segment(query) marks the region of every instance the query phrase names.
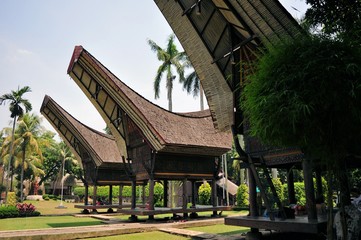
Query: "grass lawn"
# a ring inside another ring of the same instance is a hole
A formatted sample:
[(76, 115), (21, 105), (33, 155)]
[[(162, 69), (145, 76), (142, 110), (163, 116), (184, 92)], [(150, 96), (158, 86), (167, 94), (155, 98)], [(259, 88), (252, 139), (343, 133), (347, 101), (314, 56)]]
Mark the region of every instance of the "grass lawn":
[(60, 200), (38, 201), (27, 200), (23, 202), (28, 204), (30, 203), (35, 206), (37, 211), (38, 211), (43, 215), (54, 215), (69, 214), (80, 213), (82, 209), (78, 209), (74, 208), (75, 203), (67, 203), (63, 201), (63, 206), (67, 207), (63, 209), (57, 209), (56, 207), (60, 205)]
[(160, 240), (164, 239), (169, 240), (188, 240), (192, 238), (187, 238), (182, 236), (174, 235), (162, 232), (156, 231), (152, 232), (146, 232), (142, 233), (128, 234), (105, 237), (93, 238), (89, 238), (87, 239), (100, 240), (137, 240), (141, 239), (152, 240)]
[(1, 219), (0, 230), (12, 230), (35, 229), (50, 228), (67, 227), (87, 226), (96, 225), (102, 225), (101, 221), (96, 219), (90, 218), (76, 218), (72, 216), (38, 216), (40, 217), (13, 218)]
[(231, 235), (243, 233), (249, 231), (249, 228), (236, 226), (233, 226), (221, 224), (219, 225), (215, 225), (199, 227), (186, 228), (189, 230), (199, 231), (202, 232), (215, 234), (226, 235)]

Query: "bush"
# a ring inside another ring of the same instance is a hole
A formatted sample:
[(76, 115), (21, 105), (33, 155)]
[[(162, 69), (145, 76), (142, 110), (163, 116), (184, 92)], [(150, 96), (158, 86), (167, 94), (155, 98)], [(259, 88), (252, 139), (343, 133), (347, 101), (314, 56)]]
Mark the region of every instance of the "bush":
[(249, 195), (248, 190), (249, 190), (247, 185), (245, 184), (241, 184), (238, 188), (237, 190), (236, 201), (237, 206), (242, 207), (247, 207), (249, 204)]
[(23, 203), (18, 203), (16, 206), (17, 209), (19, 213), (19, 216), (32, 216), (32, 215), (35, 211), (35, 206), (30, 203), (31, 204)]
[(280, 179), (281, 178), (273, 178), (272, 181), (274, 186), (276, 190), (276, 192), (281, 202), (285, 201), (284, 200), (283, 196), (284, 196), (283, 190), (282, 183)]
[(211, 203), (211, 188), (209, 183), (205, 182), (199, 188), (198, 192), (199, 200), (199, 204), (202, 205), (210, 205)]
[(163, 205), (163, 197), (164, 189), (163, 185), (157, 182), (156, 181), (154, 188), (154, 206), (159, 207), (163, 207), (164, 203)]
[(17, 208), (14, 206), (2, 206), (4, 207), (0, 207), (0, 218), (8, 218), (17, 217), (19, 216), (19, 212)]

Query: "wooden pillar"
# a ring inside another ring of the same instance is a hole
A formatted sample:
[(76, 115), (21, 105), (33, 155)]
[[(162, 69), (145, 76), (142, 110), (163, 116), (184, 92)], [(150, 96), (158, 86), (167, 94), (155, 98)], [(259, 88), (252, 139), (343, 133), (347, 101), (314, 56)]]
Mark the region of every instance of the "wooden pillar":
[(315, 172), (316, 178), (316, 199), (319, 200), (323, 199), (323, 195), (322, 180), (321, 171), (318, 167)]
[[(194, 208), (195, 210), (196, 206), (196, 181), (194, 180), (191, 181), (192, 187), (192, 204), (191, 208)], [(192, 212), (190, 215), (191, 218), (195, 218), (199, 216), (198, 215), (196, 212)]]
[(294, 176), (292, 168), (288, 171), (287, 178), (287, 186), (288, 194), (289, 204), (296, 204), (297, 202), (295, 195), (294, 182)]
[[(212, 205), (213, 207), (217, 207), (218, 203), (217, 205), (217, 193), (216, 184), (216, 180), (213, 178), (211, 182), (211, 193)], [(214, 210), (212, 216), (217, 216), (217, 211)]]
[(112, 201), (113, 195), (112, 191), (113, 187), (112, 185), (109, 185), (109, 189), (108, 204), (111, 205), (112, 205)]
[[(131, 182), (131, 188), (132, 192), (131, 199), (131, 208), (133, 211), (136, 207), (136, 181), (134, 178)], [(131, 215), (129, 218), (129, 220), (133, 221), (137, 221), (137, 216), (135, 215)]]
[[(154, 180), (155, 179), (151, 178), (149, 180), (149, 197), (148, 202), (149, 206), (148, 210), (154, 210)], [(154, 220), (154, 215), (149, 215), (148, 219), (150, 220)]]
[(306, 201), (306, 206), (309, 220), (316, 220), (317, 218), (317, 214), (315, 200), (314, 189), (312, 171), (312, 166), (310, 160), (307, 158), (305, 158), (302, 163), (304, 176), (305, 189)]
[(149, 179), (149, 201), (148, 199), (149, 206), (149, 210), (154, 210), (154, 179)]
[(88, 191), (89, 187), (86, 183), (85, 188), (85, 192), (84, 199), (85, 197), (84, 201), (84, 205), (88, 205), (89, 204), (88, 200), (88, 196), (89, 198)]
[(183, 179), (183, 184), (182, 188), (183, 186), (182, 197), (182, 208), (185, 209), (187, 208), (187, 179)]
[(146, 181), (142, 186), (142, 203), (143, 207), (146, 203), (145, 204), (146, 200), (146, 197), (145, 193), (146, 183), (145, 185)]
[(123, 185), (119, 185), (119, 197), (118, 195), (119, 203), (119, 208), (122, 208), (123, 198), (122, 191), (123, 193)]
[(191, 183), (192, 183), (192, 208), (196, 208), (196, 181), (193, 180)]
[(167, 207), (168, 205), (168, 180), (164, 180), (163, 183), (163, 188), (164, 186), (163, 191), (164, 189), (163, 195), (164, 205), (162, 206)]
[(131, 209), (135, 209), (136, 207), (136, 180), (132, 180), (131, 185), (132, 194), (131, 199)]
[[(94, 184), (93, 189), (93, 206), (95, 207), (97, 202), (97, 188), (96, 184)], [(98, 211), (94, 208), (92, 211), (92, 212), (96, 212)]]
[(259, 216), (258, 212), (257, 199), (256, 182), (255, 180), (252, 172), (251, 169), (248, 169), (248, 173), (249, 191), (249, 200), (250, 212), (250, 216), (255, 217), (255, 216)]

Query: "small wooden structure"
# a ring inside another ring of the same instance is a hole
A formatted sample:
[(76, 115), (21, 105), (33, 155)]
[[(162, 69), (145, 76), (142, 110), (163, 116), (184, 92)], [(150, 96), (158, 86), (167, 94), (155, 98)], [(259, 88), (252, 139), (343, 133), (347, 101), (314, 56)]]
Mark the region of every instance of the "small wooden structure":
[[(83, 182), (85, 186), (85, 202), (84, 206), (75, 206), (79, 208), (95, 210), (102, 208), (112, 209), (113, 208), (122, 208), (122, 196), (119, 195), (119, 205), (112, 205), (112, 186), (117, 185), (122, 189), (123, 185), (130, 185), (130, 180), (125, 171), (124, 163), (121, 159), (121, 154), (115, 143), (114, 137), (97, 131), (86, 126), (77, 120), (67, 112), (50, 97), (45, 95), (41, 108), (41, 112), (51, 124), (71, 150), (78, 160), (84, 171), (84, 177)], [(105, 205), (96, 205), (96, 192), (97, 186), (102, 186), (109, 185), (109, 206)], [(93, 201), (93, 205), (88, 205), (88, 185), (94, 186)]]
[[(177, 180), (183, 182), (183, 198), (182, 209), (183, 213), (187, 214), (186, 184), (189, 180), (192, 184), (192, 206), (196, 211), (195, 182), (204, 179), (212, 182), (213, 211), (225, 209), (216, 205), (216, 182), (220, 166), (220, 156), (231, 149), (231, 132), (219, 132), (214, 128), (211, 115), (209, 110), (190, 113), (172, 113), (153, 104), (138, 94), (121, 81), (94, 57), (81, 46), (76, 46), (68, 70), (69, 74), (96, 108), (110, 129), (115, 138), (118, 147), (122, 155), (126, 171), (132, 182), (139, 181), (149, 181), (149, 205), (147, 213), (150, 217), (158, 213), (154, 207), (154, 181), (163, 181), (164, 189), (164, 207), (168, 207), (167, 198), (168, 180)], [(123, 213), (129, 213), (133, 216), (144, 214), (144, 211), (135, 211), (135, 188), (134, 186), (131, 211), (125, 209)], [(175, 210), (167, 210), (171, 213)]]
[[(265, 221), (254, 221), (258, 214), (256, 196), (256, 186), (261, 187), (256, 167), (261, 165), (264, 171), (271, 167), (278, 167), (290, 169), (294, 166), (302, 167), (304, 174), (308, 213), (308, 221), (313, 223), (318, 221), (315, 205), (315, 195), (313, 187), (312, 171), (316, 169), (311, 164), (309, 159), (305, 159), (301, 151), (296, 148), (289, 148), (285, 149), (266, 146), (262, 146), (257, 139), (249, 138), (241, 110), (238, 102), (247, 74), (253, 71), (253, 61), (256, 57), (257, 48), (264, 48), (280, 41), (296, 39), (303, 35), (303, 31), (299, 25), (277, 0), (258, 1), (248, 0), (211, 0), (207, 1), (187, 0), (170, 1), (154, 0), (160, 10), (172, 28), (187, 54), (199, 77), (210, 107), (215, 127), (226, 131), (232, 129), (236, 147), (245, 167), (249, 168), (250, 208), (250, 217), (241, 218), (226, 218), (226, 224), (249, 226), (254, 230), (266, 227), (276, 230), (284, 229), (286, 222), (282, 221), (275, 221), (267, 225)], [(290, 202), (295, 202), (292, 174), (288, 178)], [(239, 143), (243, 134), (245, 146), (244, 150)], [(266, 201), (265, 190), (261, 189), (261, 193), (264, 201)], [(316, 175), (320, 181), (320, 175), (317, 171)], [(324, 220), (320, 219), (322, 225)]]

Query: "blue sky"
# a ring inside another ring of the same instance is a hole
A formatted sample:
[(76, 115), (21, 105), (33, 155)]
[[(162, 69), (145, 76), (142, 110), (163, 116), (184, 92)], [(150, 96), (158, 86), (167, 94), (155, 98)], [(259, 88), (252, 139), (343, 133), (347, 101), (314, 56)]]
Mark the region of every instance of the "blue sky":
[[(45, 93), (50, 96), (72, 115), (89, 126), (99, 130), (104, 128), (105, 124), (93, 106), (75, 83), (66, 73), (69, 62), (75, 45), (81, 45), (99, 60), (122, 81), (149, 100), (162, 107), (167, 108), (165, 84), (162, 80), (160, 99), (154, 100), (153, 81), (157, 69), (160, 63), (147, 44), (147, 39), (152, 39), (161, 46), (165, 46), (167, 37), (173, 32), (156, 5), (152, 0), (139, 0), (135, 1), (127, 0), (64, 0), (60, 1), (38, 0), (0, 0), (0, 96), (25, 85), (32, 87), (32, 92), (23, 96), (33, 103), (33, 112), (40, 115), (39, 110)], [(199, 100), (181, 90), (181, 85), (176, 83), (174, 89), (173, 110), (177, 112), (183, 112), (199, 110)], [(290, 12), (295, 17), (300, 18), (306, 7), (303, 0), (282, 0), (281, 2)], [(10, 126), (10, 114), (7, 105), (0, 105), (0, 129)], [(47, 129), (54, 131), (45, 118), (42, 122)], [(300, 12), (295, 11), (292, 7), (297, 8)]]

